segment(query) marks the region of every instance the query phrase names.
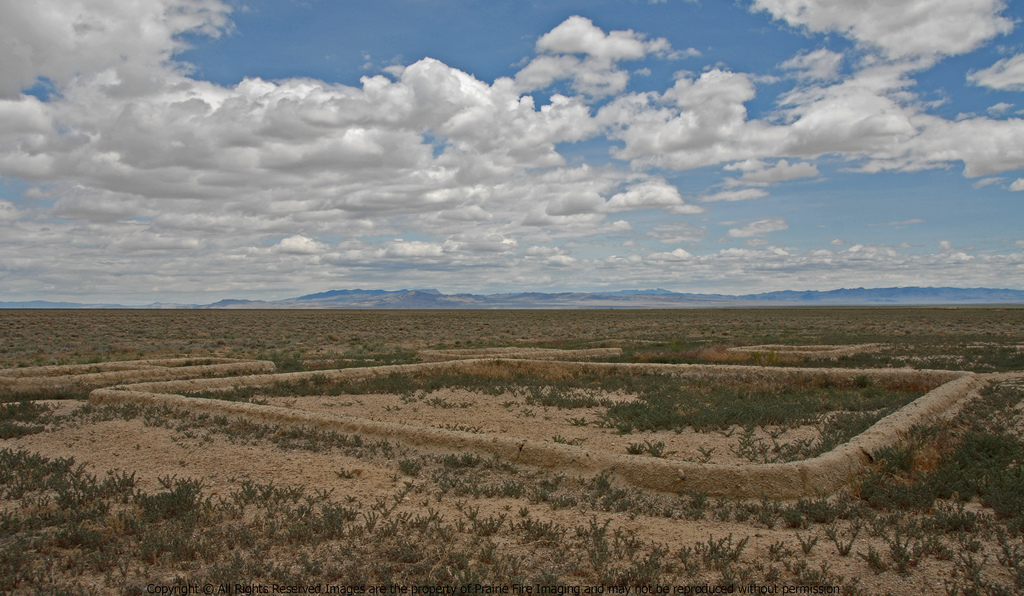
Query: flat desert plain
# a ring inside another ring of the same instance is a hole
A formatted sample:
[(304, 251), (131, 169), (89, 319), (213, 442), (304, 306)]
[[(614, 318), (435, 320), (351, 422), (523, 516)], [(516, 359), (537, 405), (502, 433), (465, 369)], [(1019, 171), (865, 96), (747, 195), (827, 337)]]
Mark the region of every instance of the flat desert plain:
[(1016, 594), (1024, 592), (1024, 309), (1004, 308), (490, 311), (6, 310), (0, 319), (0, 591), (17, 593), (275, 593), (509, 594), (652, 593)]

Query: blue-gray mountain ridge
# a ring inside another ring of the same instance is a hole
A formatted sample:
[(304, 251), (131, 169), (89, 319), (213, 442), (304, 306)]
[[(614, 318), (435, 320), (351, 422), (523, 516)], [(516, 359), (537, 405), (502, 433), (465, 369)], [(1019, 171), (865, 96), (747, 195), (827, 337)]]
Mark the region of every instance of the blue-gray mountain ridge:
[(530, 292), (488, 294), (444, 294), (435, 289), (371, 290), (356, 289), (334, 290), (274, 301), (227, 299), (205, 305), (156, 303), (140, 306), (38, 301), (0, 302), (0, 308), (140, 308), (227, 309), (556, 309), (609, 308), (702, 308), (725, 307), (824, 306), (1011, 305), (1024, 305), (1024, 290), (980, 288), (924, 287), (893, 287), (889, 288), (859, 288), (824, 291), (784, 291), (739, 295), (684, 293), (661, 289), (550, 293)]

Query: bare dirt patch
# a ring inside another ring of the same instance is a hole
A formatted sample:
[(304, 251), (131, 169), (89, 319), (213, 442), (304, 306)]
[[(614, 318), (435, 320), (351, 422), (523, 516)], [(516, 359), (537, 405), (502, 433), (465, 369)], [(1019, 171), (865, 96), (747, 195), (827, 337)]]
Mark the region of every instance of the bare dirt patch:
[[(102, 478), (108, 470), (137, 472), (139, 488), (153, 493), (162, 488), (158, 479), (163, 477), (204, 478), (209, 495), (225, 496), (242, 481), (247, 480), (263, 484), (284, 484), (314, 487), (344, 487), (346, 493), (366, 499), (393, 486), (392, 473), (383, 467), (344, 455), (325, 457), (311, 452), (279, 450), (267, 445), (256, 445), (227, 440), (224, 436), (195, 433), (190, 436), (166, 427), (148, 423), (139, 417), (128, 420), (115, 419), (64, 427), (45, 434), (36, 434), (5, 442), (4, 448), (31, 450), (51, 458), (73, 457), (87, 463), (88, 471)], [(54, 405), (56, 415), (68, 416), (85, 403), (65, 401)], [(361, 470), (354, 482), (339, 483), (338, 470)]]

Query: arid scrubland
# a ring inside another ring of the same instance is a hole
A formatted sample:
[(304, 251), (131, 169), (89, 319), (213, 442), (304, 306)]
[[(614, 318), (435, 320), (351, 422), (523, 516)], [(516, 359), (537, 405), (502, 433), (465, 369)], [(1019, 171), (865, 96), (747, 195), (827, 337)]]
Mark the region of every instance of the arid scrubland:
[(1024, 356), (1019, 349), (1024, 342), (1024, 308), (906, 308), (792, 309), (503, 311), (388, 311), (100, 310), (78, 311), (18, 310), (0, 311), (0, 367), (11, 367), (183, 356), (218, 356), (275, 360), (279, 369), (300, 369), (304, 360), (308, 368), (324, 368), (368, 362), (387, 363), (415, 361), (413, 350), (518, 346), (565, 348), (624, 347), (627, 361), (676, 362), (752, 362), (753, 355), (728, 353), (727, 347), (770, 344), (798, 345), (883, 343), (890, 347), (845, 359), (843, 365), (866, 367), (904, 366), (984, 372), (1024, 369)]
[[(320, 586), (323, 590), (375, 585), (436, 586), (595, 586), (672, 586), (672, 590), (804, 587), (841, 593), (1012, 594), (1024, 592), (1024, 377), (1024, 309), (1003, 308), (632, 311), (0, 311), (0, 592), (141, 593), (172, 586)], [(783, 498), (709, 480), (736, 470), (804, 469), (887, 425), (901, 431), (851, 456), (857, 472), (838, 489)], [(963, 400), (911, 418), (906, 414), (952, 381), (964, 384)], [(640, 482), (647, 470), (669, 470), (670, 484)], [(903, 367), (964, 372), (873, 371)]]

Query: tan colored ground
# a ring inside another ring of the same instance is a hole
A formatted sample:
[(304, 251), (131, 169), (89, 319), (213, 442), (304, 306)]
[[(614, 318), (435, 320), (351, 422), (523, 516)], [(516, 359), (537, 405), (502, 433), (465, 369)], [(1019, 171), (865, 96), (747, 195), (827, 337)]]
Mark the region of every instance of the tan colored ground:
[[(12, 440), (0, 440), (0, 448), (27, 449), (49, 457), (74, 457), (78, 462), (87, 462), (87, 470), (102, 477), (108, 470), (136, 471), (139, 488), (152, 492), (160, 490), (159, 477), (204, 478), (207, 495), (225, 496), (244, 479), (281, 486), (303, 485), (312, 490), (331, 490), (336, 501), (351, 495), (364, 504), (394, 494), (407, 478), (397, 475), (392, 461), (368, 462), (335, 454), (324, 455), (297, 450), (287, 450), (265, 443), (250, 445), (235, 444), (217, 435), (187, 438), (172, 430), (145, 426), (139, 418), (129, 421), (114, 420), (33, 435)], [(712, 520), (710, 511), (704, 520), (650, 518), (629, 513), (597, 512), (575, 508), (555, 510), (527, 499), (494, 498), (470, 500), (483, 516), (513, 514), (525, 506), (537, 520), (555, 522), (569, 528), (587, 524), (593, 514), (601, 522), (611, 520), (610, 530), (620, 529), (673, 551), (696, 542), (733, 536), (737, 540), (750, 537), (742, 560), (769, 561), (768, 547), (780, 541), (799, 554), (798, 533), (806, 540), (815, 534), (820, 539), (810, 554), (802, 557), (815, 569), (822, 565), (846, 579), (860, 578), (859, 587), (868, 594), (901, 593), (945, 595), (944, 581), (950, 579), (950, 564), (929, 557), (907, 577), (892, 572), (876, 575), (863, 560), (853, 555), (842, 557), (820, 528), (790, 530), (781, 523), (770, 529), (750, 520), (744, 522)], [(444, 520), (459, 520), (458, 499), (409, 498), (397, 511), (423, 512), (427, 506), (440, 512)], [(888, 545), (881, 537), (872, 538), (863, 530), (853, 551), (865, 553), (870, 546), (883, 553)], [(54, 404), (58, 413), (67, 413), (83, 403)], [(338, 470), (357, 474), (352, 479), (339, 478)], [(994, 571), (1007, 581), (1004, 570), (995, 567)], [(92, 584), (102, 591), (99, 579)]]
[[(664, 443), (665, 460), (740, 465), (752, 463), (736, 453), (742, 431), (737, 425), (723, 432), (697, 432), (689, 427), (679, 434), (673, 431), (639, 432), (623, 435), (611, 428), (597, 426), (604, 407), (564, 409), (527, 404), (524, 397), (509, 394), (494, 396), (463, 390), (443, 389), (409, 402), (400, 396), (383, 394), (339, 396), (255, 397), (267, 404), (311, 412), (347, 415), (376, 421), (515, 437), (531, 441), (577, 445), (592, 450), (626, 454), (629, 444)], [(815, 427), (810, 425), (787, 430), (779, 435), (778, 429), (755, 429), (755, 438), (771, 443), (773, 433), (781, 444), (801, 440), (814, 440), (820, 435)], [(616, 401), (632, 401), (630, 396), (606, 394), (597, 398)], [(586, 420), (586, 426), (572, 423)]]
[[(337, 488), (344, 494), (353, 494), (365, 499), (391, 488), (390, 473), (342, 455), (327, 458), (303, 451), (285, 451), (272, 446), (257, 446), (236, 444), (214, 436), (185, 437), (171, 429), (147, 426), (139, 418), (128, 421), (112, 420), (4, 441), (3, 447), (29, 449), (50, 457), (74, 457), (78, 461), (87, 462), (91, 471), (102, 476), (108, 470), (137, 472), (141, 489), (151, 492), (160, 490), (158, 478), (169, 476), (206, 479), (210, 494), (227, 496), (227, 489), (236, 487), (239, 481), (247, 479), (255, 482)], [(356, 480), (340, 482), (336, 472), (341, 469), (364, 469)], [(56, 406), (58, 414), (69, 413), (73, 408), (83, 406), (82, 402), (48, 402)]]

